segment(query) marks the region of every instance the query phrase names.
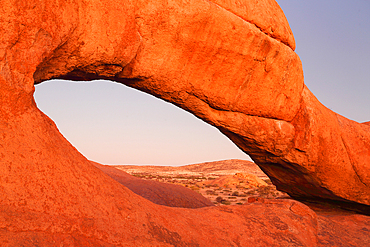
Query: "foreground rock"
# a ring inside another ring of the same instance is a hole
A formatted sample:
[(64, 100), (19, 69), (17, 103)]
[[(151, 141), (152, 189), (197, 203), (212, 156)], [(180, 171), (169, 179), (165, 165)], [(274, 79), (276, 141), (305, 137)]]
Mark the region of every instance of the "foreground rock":
[(318, 219), (318, 246), (366, 246), (370, 246), (370, 216), (366, 216), (354, 213), (354, 212), (342, 210), (337, 206), (328, 204), (306, 203), (316, 212)]
[(3, 0), (0, 7), (0, 132), (0, 246), (59, 246), (64, 245), (89, 246), (317, 246), (318, 219), (314, 212), (297, 201), (268, 201), (233, 207), (209, 207), (197, 209), (171, 208), (154, 204), (135, 194), (92, 165), (61, 135), (52, 121), (37, 109), (33, 98), (34, 84), (53, 78), (60, 78), (77, 80), (110, 79), (144, 91), (177, 105), (216, 127), (249, 154), (278, 187), (296, 198), (327, 199), (349, 203), (353, 207), (361, 206), (366, 212), (370, 203), (370, 126), (345, 119), (321, 105), (304, 85), (301, 62), (294, 52), (293, 38), (285, 17), (274, 0), (236, 2), (191, 0), (187, 1), (115, 1), (111, 0), (29, 1)]
[[(295, 201), (275, 201), (256, 205), (252, 204), (238, 207), (209, 207), (197, 209), (171, 208), (155, 204), (137, 195), (95, 167), (64, 139), (52, 122), (35, 107), (31, 107), (24, 113), (6, 122), (7, 126), (1, 125), (1, 174), (0, 181), (1, 189), (0, 200), (1, 204), (0, 219), (0, 246), (184, 246), (232, 246), (236, 244), (245, 245), (262, 246), (266, 245), (285, 246), (292, 241), (304, 246), (314, 246), (317, 241), (316, 228), (316, 215), (307, 207)], [(23, 136), (21, 143), (18, 136)]]
[(123, 171), (117, 169), (113, 167), (99, 164), (93, 161), (92, 164), (101, 170), (106, 174), (135, 193), (147, 199), (156, 204), (168, 206), (173, 207), (194, 208), (198, 208), (210, 206), (214, 205), (212, 202), (198, 193), (179, 185), (170, 184), (147, 180), (142, 179), (134, 177)]
[(354, 246), (352, 247), (361, 246), (370, 246), (370, 238), (369, 233), (370, 229), (369, 225), (370, 221), (370, 217), (362, 215), (351, 214), (347, 215), (337, 215), (318, 215), (318, 240), (319, 238), (318, 246)]

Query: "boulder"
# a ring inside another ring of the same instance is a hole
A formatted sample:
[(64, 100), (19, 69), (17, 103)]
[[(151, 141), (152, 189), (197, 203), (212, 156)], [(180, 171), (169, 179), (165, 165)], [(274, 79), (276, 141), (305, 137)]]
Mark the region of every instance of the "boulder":
[(318, 240), (317, 215), (307, 207), (295, 201), (266, 201), (231, 207), (208, 207), (197, 209), (171, 208), (154, 204), (137, 195), (96, 168), (61, 135), (53, 122), (38, 109), (33, 98), (34, 85), (50, 79), (65, 79), (80, 80), (109, 79), (143, 91), (179, 106), (216, 127), (244, 151), (250, 155), (277, 187), (298, 199), (337, 201), (369, 213), (370, 197), (370, 126), (349, 120), (325, 108), (304, 85), (301, 61), (294, 51), (294, 41), (283, 13), (274, 0), (252, 1), (193, 0), (159, 1), (137, 0), (133, 1), (97, 0), (23, 1), (3, 0), (0, 7), (0, 215), (0, 246), (57, 246), (64, 245), (87, 246), (287, 246), (316, 246)]

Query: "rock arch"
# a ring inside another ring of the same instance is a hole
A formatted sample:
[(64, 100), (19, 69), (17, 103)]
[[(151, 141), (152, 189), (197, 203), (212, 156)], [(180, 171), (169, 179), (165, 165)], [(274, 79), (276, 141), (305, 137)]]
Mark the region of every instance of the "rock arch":
[[(34, 42), (43, 49), (35, 51), (31, 49), (32, 54), (39, 54), (39, 60), (30, 66), (37, 67), (32, 76), (36, 83), (53, 78), (59, 78), (79, 80), (110, 79), (149, 93), (177, 105), (216, 127), (253, 158), (270, 177), (279, 188), (296, 197), (317, 197), (335, 200), (349, 200), (369, 205), (369, 134), (368, 127), (343, 118), (322, 106), (304, 85), (301, 62), (294, 52), (294, 39), (284, 15), (275, 1), (256, 2), (251, 0), (241, 6), (219, 0), (212, 2), (196, 1), (190, 5), (184, 1), (154, 4), (144, 1), (121, 4), (119, 8), (110, 2), (100, 9), (95, 7), (102, 3), (97, 1), (83, 7), (69, 7), (78, 18), (69, 25), (74, 27), (65, 31), (64, 40), (53, 41), (63, 32), (54, 33), (40, 26), (38, 31), (34, 30)], [(123, 12), (127, 15), (123, 20), (119, 17)], [(88, 20), (93, 17), (95, 21), (89, 24)], [(30, 81), (28, 87), (32, 88), (32, 77)], [(109, 10), (109, 18), (105, 13)]]
[[(65, 4), (35, 2), (24, 6), (10, 5), (7, 15), (23, 15), (24, 19), (9, 21), (7, 33), (3, 38), (2, 81), (2, 115), (7, 116), (7, 111), (18, 114), (32, 106), (33, 83), (39, 83), (47, 79), (58, 78), (79, 80), (110, 79), (144, 91), (177, 105), (218, 128), (254, 159), (271, 178), (278, 187), (296, 197), (318, 197), (337, 200), (349, 200), (369, 205), (369, 133), (368, 126), (345, 119), (322, 106), (303, 84), (303, 74), (300, 60), (294, 52), (294, 39), (284, 16), (275, 1), (256, 2), (248, 0), (243, 7), (221, 1), (208, 2), (196, 1), (190, 5), (183, 1), (153, 4), (146, 2), (116, 4), (112, 2), (93, 1), (88, 4), (79, 1)], [(255, 10), (262, 10), (259, 16), (255, 16)], [(57, 12), (50, 11), (51, 7), (61, 10)], [(122, 13), (126, 14), (125, 18), (121, 18)]]

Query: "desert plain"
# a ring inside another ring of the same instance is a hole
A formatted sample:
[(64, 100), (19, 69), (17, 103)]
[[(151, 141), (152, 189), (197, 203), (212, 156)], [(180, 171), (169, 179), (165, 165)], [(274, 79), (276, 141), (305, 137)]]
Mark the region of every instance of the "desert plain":
[(133, 176), (143, 179), (184, 186), (202, 195), (216, 205), (220, 204), (229, 205), (241, 205), (247, 202), (249, 198), (264, 198), (268, 199), (285, 198), (289, 198), (288, 194), (277, 190), (268, 177), (255, 163), (245, 160), (237, 160), (226, 160), (179, 166), (161, 166), (139, 165), (116, 165), (115, 168), (126, 172)]

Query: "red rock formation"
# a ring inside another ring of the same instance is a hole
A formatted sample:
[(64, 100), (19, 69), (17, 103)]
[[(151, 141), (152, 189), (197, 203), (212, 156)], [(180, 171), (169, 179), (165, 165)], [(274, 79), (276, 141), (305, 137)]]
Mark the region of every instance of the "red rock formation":
[(254, 159), (278, 187), (296, 197), (329, 199), (370, 205), (369, 173), (370, 141), (369, 126), (345, 119), (322, 106), (304, 85), (301, 62), (294, 52), (294, 41), (284, 16), (275, 1), (205, 1), (201, 0), (183, 1), (131, 1), (95, 0), (25, 1), (3, 0), (0, 7), (0, 168), (0, 246), (74, 245), (79, 246), (249, 246), (285, 246), (290, 245), (317, 246), (317, 217), (309, 208), (295, 201), (269, 201), (234, 207), (210, 207), (198, 209), (180, 209), (156, 205), (138, 196), (94, 167), (63, 138), (52, 121), (38, 110), (33, 99), (34, 84), (53, 78), (79, 79), (110, 79), (147, 92), (177, 105), (218, 128)]
[[(117, 6), (113, 2), (105, 1), (103, 6), (98, 0), (81, 7), (79, 3), (63, 6), (64, 10), (79, 17), (58, 31), (49, 29), (47, 25), (34, 21), (33, 33), (26, 36), (32, 42), (43, 48), (27, 50), (35, 59), (30, 65), (30, 72), (36, 83), (53, 78), (84, 80), (103, 78), (110, 79), (147, 92), (186, 109), (219, 129), (254, 159), (278, 188), (297, 198), (320, 198), (343, 201), (350, 201), (370, 205), (369, 170), (368, 160), (370, 156), (369, 142), (370, 134), (365, 125), (359, 124), (339, 116), (323, 106), (304, 85), (301, 62), (294, 52), (294, 40), (285, 18), (275, 1), (247, 1), (242, 4), (236, 1), (208, 1), (194, 0), (191, 5), (184, 1), (164, 2), (136, 1)], [(26, 55), (23, 46), (18, 49), (11, 49), (20, 60)], [(33, 79), (22, 80), (22, 86), (29, 88), (27, 92), (31, 94)], [(38, 9), (36, 16), (43, 16), (43, 9)], [(124, 20), (118, 17), (121, 13), (126, 13)], [(94, 16), (93, 24), (88, 22), (90, 16)], [(103, 13), (109, 9), (109, 19)]]
[(193, 208), (198, 208), (210, 206), (214, 205), (210, 200), (204, 197), (200, 194), (182, 186), (173, 184), (163, 183), (155, 181), (141, 179), (133, 176), (125, 172), (110, 166), (102, 165), (93, 161), (92, 164), (101, 170), (106, 174), (135, 193), (159, 205), (163, 205), (172, 207)]

